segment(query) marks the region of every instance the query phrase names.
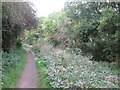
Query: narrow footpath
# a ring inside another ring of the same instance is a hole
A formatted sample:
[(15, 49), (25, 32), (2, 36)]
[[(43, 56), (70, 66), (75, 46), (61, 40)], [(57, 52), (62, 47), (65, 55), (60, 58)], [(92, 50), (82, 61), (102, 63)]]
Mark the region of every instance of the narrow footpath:
[(29, 50), (26, 49), (27, 53), (27, 61), (23, 71), (21, 74), (21, 76), (18, 82), (17, 87), (18, 88), (37, 88), (37, 83), (38, 77), (37, 68), (35, 62), (35, 57), (33, 53)]

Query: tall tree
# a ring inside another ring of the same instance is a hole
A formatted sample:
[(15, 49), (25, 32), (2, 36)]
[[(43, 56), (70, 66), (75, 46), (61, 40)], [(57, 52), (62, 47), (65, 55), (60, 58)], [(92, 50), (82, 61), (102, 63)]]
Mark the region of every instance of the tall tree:
[(28, 2), (3, 2), (2, 5), (2, 47), (4, 51), (8, 51), (12, 48), (15, 48), (17, 39), (20, 34), (21, 31), (22, 33), (25, 29), (29, 30), (33, 28), (37, 28), (38, 19), (37, 19), (35, 10), (32, 8), (32, 4)]
[(65, 8), (65, 9), (67, 13), (67, 16), (70, 20), (71, 22), (72, 23), (67, 25), (68, 31), (68, 35), (71, 39), (72, 44), (71, 46), (75, 45), (75, 47), (80, 48), (81, 48), (83, 52), (92, 54), (93, 55), (93, 59), (98, 60), (114, 61), (117, 60), (118, 54), (119, 53), (118, 46), (118, 40), (119, 42), (118, 34), (120, 30), (119, 23), (120, 18), (119, 11), (120, 10), (119, 6), (119, 2), (95, 2), (75, 3), (67, 2)]

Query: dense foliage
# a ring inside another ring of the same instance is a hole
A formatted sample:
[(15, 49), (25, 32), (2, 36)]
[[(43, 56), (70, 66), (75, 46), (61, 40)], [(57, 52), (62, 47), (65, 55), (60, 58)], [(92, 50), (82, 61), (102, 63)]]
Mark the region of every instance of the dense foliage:
[(35, 10), (34, 10), (29, 2), (3, 2), (2, 5), (2, 49), (5, 51), (9, 51), (9, 50), (14, 48), (16, 47), (16, 43), (19, 38), (20, 34), (23, 34), (23, 30), (28, 29), (26, 30), (30, 29), (38, 27), (37, 26), (37, 18), (35, 12)]
[(118, 2), (92, 2), (80, 3), (82, 2), (76, 3), (70, 2), (66, 2), (65, 5), (65, 9), (59, 12), (54, 13), (50, 14), (47, 18), (41, 19), (42, 21), (41, 26), (44, 33), (47, 39), (45, 40), (51, 40), (54, 44), (55, 46), (64, 44), (65, 47), (67, 47), (71, 48), (75, 51), (82, 51), (82, 53), (91, 55), (93, 56), (92, 59), (94, 60), (101, 61), (99, 60), (111, 62), (112, 61), (118, 61), (119, 46), (118, 43), (120, 39), (118, 36), (118, 34), (120, 34), (120, 10), (120, 3)]
[[(2, 18), (2, 43), (2, 51), (0, 54), (3, 53), (2, 58), (0, 62), (0, 70), (3, 70), (2, 79), (3, 87), (11, 87), (9, 88), (15, 87), (18, 78), (22, 70), (25, 63), (26, 57), (26, 51), (20, 48), (23, 43), (23, 47), (29, 48), (35, 52), (35, 56), (37, 57), (36, 61), (40, 77), (40, 81), (39, 85), (42, 89), (42, 87), (65, 88), (72, 88), (76, 87), (81, 88), (119, 88), (118, 83), (119, 77), (117, 76), (120, 72), (117, 72), (119, 68), (117, 65), (119, 58), (118, 53), (120, 53), (119, 47), (120, 37), (117, 36), (120, 34), (120, 2), (66, 2), (64, 9), (58, 12), (54, 12), (47, 16), (49, 17), (40, 17), (38, 26), (38, 18), (36, 17), (36, 13), (32, 6), (29, 2), (3, 2), (1, 6), (2, 6), (2, 10), (0, 8), (0, 12), (2, 11), (2, 15), (0, 14), (0, 20)], [(90, 61), (90, 59), (95, 60), (95, 61)], [(65, 49), (66, 50), (62, 50), (61, 47)], [(106, 62), (101, 62), (102, 61), (108, 61)], [(97, 63), (96, 61), (101, 61)]]
[(67, 15), (70, 19), (71, 20), (71, 24), (67, 26), (69, 31), (69, 35), (71, 39), (71, 42), (74, 41), (73, 46), (75, 45), (75, 47), (81, 48), (83, 52), (89, 53), (93, 55), (93, 59), (107, 61), (114, 61), (118, 60), (118, 53), (119, 53), (118, 49), (119, 49), (118, 45), (118, 41), (119, 39), (118, 34), (120, 30), (120, 24), (119, 20), (120, 20), (119, 10), (120, 8), (119, 3), (114, 3), (114, 2), (112, 3), (75, 3), (66, 3), (66, 7)]
[[(26, 51), (19, 47), (23, 46), (22, 45), (22, 39), (20, 38), (24, 38), (24, 30), (30, 30), (34, 28), (37, 28), (38, 23), (38, 19), (37, 19), (35, 10), (33, 8), (31, 3), (27, 2), (2, 2), (2, 5), (0, 2), (0, 12), (3, 12), (1, 13), (0, 14), (0, 24), (2, 27), (0, 26), (0, 34), (0, 39), (2, 36), (2, 40), (0, 40), (1, 46), (2, 44), (2, 49), (0, 53), (1, 56), (0, 61), (0, 71), (2, 70), (3, 72), (1, 76), (1, 71), (0, 74), (1, 78), (2, 76), (2, 81), (1, 83), (4, 89), (5, 88), (11, 88), (16, 87), (16, 84), (20, 76), (21, 71), (22, 72), (24, 64), (25, 64), (26, 56)], [(2, 19), (1, 17), (2, 15)], [(1, 62), (2, 60), (2, 64)]]
[(2, 66), (2, 76), (1, 77), (2, 81), (1, 82), (2, 88), (16, 88), (16, 85), (18, 80), (20, 76), (20, 74), (22, 71), (24, 67), (23, 66), (25, 65), (26, 59), (26, 51), (24, 49), (20, 48), (20, 49), (15, 50), (15, 52), (10, 53), (2, 52), (2, 61), (3, 59), (2, 64), (1, 66), (0, 64), (0, 68)]
[[(37, 59), (36, 60), (40, 77), (39, 85), (43, 87), (49, 87), (46, 85), (50, 84), (53, 88), (119, 88), (118, 81), (119, 80), (118, 73), (118, 68), (116, 64), (114, 63), (100, 62), (90, 61), (88, 57), (79, 55), (77, 55), (74, 53), (70, 53), (66, 50), (62, 50), (54, 47), (48, 43), (43, 42), (42, 44), (32, 47), (32, 49), (35, 53)], [(39, 51), (40, 49), (40, 52), (36, 51), (36, 47)], [(42, 84), (41, 82), (42, 79)]]

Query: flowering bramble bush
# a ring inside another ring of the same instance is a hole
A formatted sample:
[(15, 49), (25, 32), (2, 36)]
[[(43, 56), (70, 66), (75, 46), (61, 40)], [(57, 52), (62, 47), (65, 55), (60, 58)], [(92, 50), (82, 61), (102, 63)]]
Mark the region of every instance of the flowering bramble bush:
[(46, 70), (45, 70), (47, 75), (48, 75), (47, 79), (53, 88), (119, 88), (118, 83), (118, 73), (115, 73), (118, 71), (111, 70), (109, 67), (109, 63), (105, 62), (100, 62), (90, 61), (88, 57), (77, 55), (76, 56), (73, 52), (72, 54), (64, 51), (59, 53), (57, 52), (59, 51), (50, 48), (50, 49), (46, 47), (44, 49), (43, 47), (40, 54), (36, 54), (41, 56), (40, 57), (45, 59), (43, 60), (47, 63), (46, 66)]
[(47, 67), (46, 72), (48, 75), (47, 79), (50, 81), (51, 86), (55, 88), (72, 88), (76, 87), (83, 88), (118, 88), (119, 86), (117, 85), (118, 81), (118, 77), (117, 75), (113, 75), (110, 71), (109, 68), (105, 68), (101, 66), (98, 62), (90, 61), (86, 58), (81, 56), (81, 57), (73, 55), (68, 55), (70, 56), (65, 58), (64, 54), (60, 54), (59, 56), (55, 55), (55, 53), (49, 53), (45, 56), (44, 54), (43, 58), (49, 63), (45, 66)]

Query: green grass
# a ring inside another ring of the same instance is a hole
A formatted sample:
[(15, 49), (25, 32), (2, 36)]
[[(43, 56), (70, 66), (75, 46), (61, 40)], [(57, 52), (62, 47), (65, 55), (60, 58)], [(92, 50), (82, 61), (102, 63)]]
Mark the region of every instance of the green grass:
[(51, 88), (51, 85), (49, 84), (47, 79), (46, 79), (48, 75), (47, 76), (45, 69), (46, 71), (46, 63), (43, 58), (39, 58), (36, 62), (37, 66), (38, 74), (39, 72), (39, 78), (38, 85), (37, 83), (38, 88)]
[(26, 51), (22, 48), (21, 48), (17, 50), (16, 51), (15, 53), (20, 56), (20, 60), (17, 64), (16, 66), (8, 68), (3, 72), (3, 74), (6, 78), (3, 85), (2, 84), (2, 88), (16, 88), (16, 85), (19, 79), (20, 75), (23, 70), (24, 66), (26, 62), (26, 58), (27, 60), (26, 55)]

